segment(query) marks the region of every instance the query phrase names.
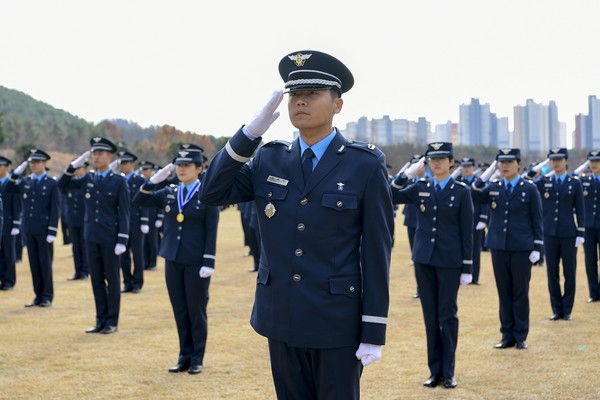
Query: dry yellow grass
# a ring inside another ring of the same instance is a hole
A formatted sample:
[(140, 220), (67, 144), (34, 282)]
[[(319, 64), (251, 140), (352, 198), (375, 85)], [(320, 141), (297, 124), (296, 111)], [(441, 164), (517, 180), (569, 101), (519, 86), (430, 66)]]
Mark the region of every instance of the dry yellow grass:
[[(118, 334), (104, 336), (86, 334), (82, 331), (94, 323), (94, 304), (89, 281), (69, 282), (65, 279), (73, 273), (70, 246), (63, 246), (59, 236), (55, 249), (54, 272), (55, 300), (50, 309), (27, 309), (22, 306), (33, 298), (31, 278), (26, 257), (17, 267), (17, 285), (14, 291), (0, 293), (0, 399), (102, 399), (106, 398), (171, 399), (275, 399), (271, 377), (266, 340), (252, 331), (248, 321), (253, 300), (255, 274), (246, 272), (252, 263), (241, 246), (242, 240), (239, 213), (231, 208), (222, 213), (218, 239), (217, 270), (212, 282), (209, 306), (209, 336), (203, 374), (198, 375), (170, 374), (165, 370), (176, 362), (178, 347), (176, 330), (164, 283), (164, 266), (161, 258), (158, 271), (145, 273), (145, 284), (141, 294), (123, 294)], [(410, 263), (405, 229), (399, 217), (396, 229), (397, 238), (392, 257), (390, 313), (387, 344), (381, 360), (365, 369), (362, 380), (362, 399), (600, 399), (600, 387), (596, 381), (600, 352), (600, 303), (587, 304), (587, 285), (582, 253), (580, 249), (576, 303), (572, 322), (549, 321), (550, 311), (545, 268), (534, 267), (531, 282), (531, 322), (528, 351), (496, 350), (491, 347), (500, 338), (497, 297), (488, 253), (483, 253), (481, 285), (461, 288), (459, 299), (460, 331), (456, 375), (460, 386), (454, 390), (424, 388), (420, 385), (428, 376), (423, 322), (419, 302), (411, 298), (415, 287), (413, 271)]]

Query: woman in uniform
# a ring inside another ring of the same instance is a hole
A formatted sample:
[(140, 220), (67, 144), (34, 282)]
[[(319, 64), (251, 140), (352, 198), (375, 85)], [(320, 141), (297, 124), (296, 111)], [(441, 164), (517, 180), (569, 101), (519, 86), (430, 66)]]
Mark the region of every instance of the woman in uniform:
[[(166, 166), (151, 177), (140, 189), (132, 201), (135, 206), (164, 208), (164, 233), (159, 254), (166, 259), (165, 274), (167, 287), (177, 327), (180, 348), (178, 362), (168, 371), (174, 373), (186, 371), (190, 374), (201, 373), (207, 337), (207, 314), (206, 310), (209, 297), (210, 277), (214, 271), (217, 230), (219, 218), (219, 207), (209, 207), (201, 203), (198, 196), (198, 190), (201, 184), (198, 178), (203, 168), (202, 149), (195, 145), (185, 144), (179, 151), (174, 163)], [(169, 176), (174, 168), (179, 182), (178, 186), (169, 186), (153, 192), (155, 185), (163, 181)]]

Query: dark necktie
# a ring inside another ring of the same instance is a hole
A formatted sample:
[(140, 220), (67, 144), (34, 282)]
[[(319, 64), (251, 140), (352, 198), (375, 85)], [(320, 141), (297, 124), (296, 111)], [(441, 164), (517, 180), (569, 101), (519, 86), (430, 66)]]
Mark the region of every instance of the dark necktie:
[(187, 196), (188, 192), (188, 191), (187, 187), (184, 187), (183, 192), (183, 199), (185, 200)]
[(562, 182), (562, 181), (560, 178), (556, 180), (556, 184), (559, 188), (561, 186)]
[(508, 195), (511, 195), (512, 191), (512, 184), (509, 182), (506, 186), (506, 190)]
[(97, 180), (97, 184), (100, 184), (101, 183), (103, 179), (103, 175), (99, 174), (98, 175)]
[(315, 156), (313, 151), (309, 146), (304, 152), (302, 158), (302, 168), (305, 185), (307, 183), (312, 172), (313, 167), (312, 162), (312, 158)]
[(436, 193), (439, 193), (441, 190), (441, 186), (438, 184), (437, 183), (435, 187)]

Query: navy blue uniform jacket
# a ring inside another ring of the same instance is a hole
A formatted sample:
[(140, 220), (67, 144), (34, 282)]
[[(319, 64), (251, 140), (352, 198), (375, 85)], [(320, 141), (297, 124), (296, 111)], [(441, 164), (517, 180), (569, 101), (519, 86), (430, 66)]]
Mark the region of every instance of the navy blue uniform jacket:
[(2, 235), (10, 235), (11, 229), (16, 228), (21, 229), (21, 202), (19, 198), (19, 192), (18, 187), (7, 180), (4, 184), (0, 184), (0, 195), (2, 199), (3, 207), (3, 222)]
[(423, 178), (403, 189), (392, 188), (393, 202), (397, 204), (415, 204), (418, 221), (413, 247), (412, 258), (414, 262), (439, 268), (461, 268), (463, 273), (472, 273), (473, 233), (473, 206), (469, 189), (465, 184), (457, 182), (451, 177), (442, 191), (436, 195), (431, 178)]
[(50, 235), (56, 237), (60, 208), (59, 192), (56, 181), (47, 175), (45, 175), (40, 182), (34, 183), (35, 177), (28, 176), (15, 182), (16, 176), (11, 177), (10, 184), (16, 184), (17, 190), (21, 197), (22, 205), (22, 230), (24, 234), (37, 235)]
[(60, 178), (58, 184), (61, 189), (79, 188), (83, 191), (85, 207), (84, 224), (84, 239), (89, 242), (108, 245), (117, 243), (126, 245), (129, 237), (130, 199), (130, 192), (124, 177), (111, 171), (98, 185), (96, 175), (88, 173), (80, 179), (72, 179), (75, 169), (70, 165)]
[[(361, 342), (382, 345), (385, 341), (389, 296), (389, 269), (393, 223), (393, 211), (384, 154), (374, 146), (348, 141), (338, 132), (304, 186), (298, 139), (292, 143), (277, 141), (266, 144), (249, 160), (261, 140), (249, 140), (240, 129), (212, 161), (201, 190), (201, 201), (214, 205), (232, 204), (256, 200), (262, 248), (251, 324), (259, 334), (295, 347), (334, 348), (357, 345)], [(267, 205), (275, 207), (275, 212), (269, 219)]]
[(583, 191), (585, 211), (585, 227), (587, 228), (600, 229), (600, 183), (593, 174), (582, 178), (581, 181)]
[(503, 180), (494, 181), (481, 189), (477, 187), (479, 179), (471, 188), (474, 203), (489, 204), (490, 218), (486, 240), (486, 247), (492, 250), (521, 251), (529, 251), (536, 250), (541, 252), (543, 243), (542, 208), (540, 196), (536, 187), (533, 183), (526, 181), (521, 178), (516, 185), (510, 196), (506, 192)]
[[(557, 185), (555, 177), (544, 177), (534, 182), (536, 185), (541, 196), (543, 211), (543, 227), (544, 235), (556, 237), (574, 237), (578, 236), (583, 237), (585, 232), (585, 221), (583, 193), (582, 187), (579, 180), (571, 176), (567, 176), (561, 185)], [(575, 222), (574, 214), (577, 220), (577, 226)]]
[(179, 212), (177, 202), (178, 187), (174, 185), (152, 192), (155, 186), (148, 180), (134, 196), (133, 201), (134, 206), (159, 208), (164, 210), (164, 231), (159, 254), (167, 260), (183, 264), (204, 266), (214, 268), (215, 264), (216, 242), (219, 218), (219, 208), (203, 205), (199, 198), (199, 191), (190, 199), (183, 209), (184, 223), (177, 222), (176, 217)]

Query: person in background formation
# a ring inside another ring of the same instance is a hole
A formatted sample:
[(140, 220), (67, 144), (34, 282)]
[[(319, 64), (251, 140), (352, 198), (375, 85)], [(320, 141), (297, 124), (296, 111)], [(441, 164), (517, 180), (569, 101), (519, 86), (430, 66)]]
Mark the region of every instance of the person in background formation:
[(3, 227), (1, 231), (2, 236), (0, 246), (0, 290), (7, 291), (12, 290), (16, 282), (15, 254), (16, 250), (16, 239), (19, 234), (21, 226), (21, 202), (18, 192), (17, 187), (9, 184), (9, 167), (12, 161), (6, 157), (0, 156), (0, 198), (2, 199), (3, 209), (2, 217), (3, 221)]
[[(474, 206), (473, 222), (474, 220), (473, 231), (473, 279), (471, 284), (475, 285), (479, 285), (482, 243), (484, 238), (483, 233), (486, 227), (487, 227), (489, 210), (487, 205), (475, 203)], [(471, 187), (475, 180), (475, 160), (472, 158), (462, 158), (460, 166), (461, 168), (461, 174), (457, 180)]]
[[(75, 272), (68, 280), (84, 280), (88, 278), (89, 274), (89, 267), (85, 249), (84, 228), (84, 216), (85, 212), (84, 199), (84, 189), (76, 184), (67, 189), (63, 188), (61, 190), (66, 208), (66, 223), (69, 227), (71, 235), (73, 260)], [(86, 176), (89, 163), (85, 162), (84, 164), (77, 168), (74, 172), (73, 180), (80, 180)]]
[[(160, 255), (165, 258), (165, 278), (179, 337), (179, 354), (177, 364), (168, 370), (173, 373), (186, 371), (190, 374), (197, 374), (202, 371), (207, 337), (207, 305), (209, 298), (210, 278), (214, 272), (217, 234), (220, 208), (207, 206), (200, 201), (198, 191), (201, 184), (199, 177), (203, 169), (201, 147), (185, 143), (180, 149), (173, 163), (166, 166), (151, 177), (140, 189), (133, 199), (134, 206), (149, 207), (164, 209), (165, 214), (164, 235), (161, 246)], [(157, 185), (165, 180), (174, 168), (180, 185), (172, 185), (159, 190), (154, 190)]]
[[(142, 288), (144, 280), (143, 274), (145, 265), (144, 256), (144, 245), (145, 237), (149, 231), (149, 209), (130, 206), (129, 231), (129, 236), (127, 246), (127, 251), (120, 256), (123, 281), (123, 286), (122, 293), (139, 293)], [(118, 152), (118, 156), (119, 170), (124, 176), (129, 188), (129, 193), (133, 196), (139, 189), (144, 182), (144, 178), (134, 173), (135, 167), (135, 161), (139, 158), (134, 154), (125, 150)], [(132, 267), (132, 257), (133, 259), (133, 270)]]
[[(144, 270), (156, 270), (159, 245), (159, 228), (163, 225), (164, 214), (162, 213), (162, 209), (152, 208), (148, 208), (148, 221), (149, 231), (144, 237)], [(156, 165), (152, 162), (146, 160), (139, 163), (142, 177), (147, 180), (154, 174)]]
[[(85, 214), (84, 219), (84, 235), (86, 252), (88, 260), (96, 309), (96, 321), (94, 326), (86, 330), (86, 333), (114, 334), (118, 329), (120, 302), (120, 289), (119, 256), (127, 250), (126, 245), (129, 239), (130, 195), (128, 186), (124, 177), (113, 172), (109, 165), (117, 148), (110, 140), (100, 137), (95, 137), (90, 140), (91, 149), (85, 152), (71, 163), (59, 179), (59, 186), (63, 189), (76, 187), (84, 191)], [(96, 171), (93, 175), (89, 173), (80, 179), (73, 179), (76, 170), (86, 162), (90, 156)]]
[(249, 272), (258, 272), (260, 262), (261, 252), (261, 240), (259, 227), (258, 222), (258, 213), (255, 201), (251, 201), (246, 203), (245, 202), (247, 209), (245, 213), (247, 219), (247, 223), (249, 234), (249, 242), (250, 252), (253, 258), (253, 266), (249, 270)]
[(67, 222), (67, 201), (63, 196), (60, 190), (59, 191), (60, 213), (59, 218), (63, 240), (63, 245), (67, 245), (72, 244), (71, 233), (70, 228)]
[(246, 203), (240, 203), (236, 205), (240, 215), (241, 223), (243, 234), (243, 247), (248, 247), (248, 252), (243, 256), (248, 256), (252, 255), (251, 253), (250, 240), (249, 236), (250, 234), (248, 226), (248, 222), (245, 215), (246, 209)]
[[(27, 307), (50, 307), (54, 298), (52, 268), (52, 245), (56, 238), (60, 209), (58, 188), (55, 180), (46, 175), (46, 162), (51, 158), (45, 151), (38, 149), (30, 149), (29, 158), (13, 171), (8, 185), (16, 185), (22, 200), (22, 227), (25, 238), (32, 277), (35, 297), (32, 302), (25, 305)], [(19, 179), (28, 164), (32, 173), (29, 177)]]
[(391, 184), (394, 203), (404, 204), (411, 203), (418, 209), (417, 216), (418, 221), (412, 254), (422, 307), (427, 339), (427, 356), (430, 376), (422, 385), (433, 388), (442, 383), (445, 388), (454, 388), (458, 385), (454, 375), (459, 322), (457, 314), (458, 309), (457, 300), (459, 285), (466, 285), (472, 281), (473, 207), (470, 192), (466, 184), (455, 181), (449, 174), (454, 160), (452, 142), (429, 143), (426, 154), (432, 177), (410, 182), (425, 164), (422, 158), (398, 176)]
[[(544, 250), (547, 267), (548, 286), (550, 297), (550, 303), (553, 313), (549, 320), (571, 320), (576, 288), (576, 280), (577, 248), (584, 242), (585, 228), (584, 199), (581, 181), (567, 174), (568, 162), (568, 152), (566, 148), (554, 148), (549, 151), (548, 157), (553, 173), (551, 177), (541, 176), (534, 180), (541, 197), (543, 214)], [(565, 291), (561, 294), (560, 275), (560, 262), (562, 258)], [(530, 178), (535, 177), (536, 171), (534, 167), (527, 173)], [(578, 223), (575, 223), (574, 214)]]
[[(542, 207), (539, 193), (535, 185), (522, 179), (519, 174), (521, 163), (520, 148), (504, 148), (499, 150), (495, 161), (476, 181), (471, 188), (474, 203), (490, 205), (489, 228), (486, 243), (491, 252), (493, 268), (499, 299), (502, 340), (494, 348), (503, 349), (516, 346), (519, 351), (528, 347), (526, 341), (529, 330), (529, 285), (532, 263), (539, 260), (543, 244)], [(502, 179), (486, 184), (496, 169), (497, 164)]]
[(600, 287), (598, 269), (598, 249), (600, 245), (600, 151), (596, 150), (592, 150), (587, 155), (587, 163), (591, 173), (581, 179), (584, 199), (585, 215), (585, 223), (584, 248), (586, 272), (588, 282), (589, 296), (588, 302), (592, 303), (600, 301)]
[[(403, 224), (407, 227), (407, 232), (411, 254), (414, 246), (414, 239), (418, 223), (418, 211), (416, 205), (411, 202), (404, 204), (402, 213), (404, 216)], [(407, 185), (413, 184), (420, 179), (426, 176), (427, 166), (427, 162), (425, 158), (416, 171), (416, 175), (407, 182)], [(416, 164), (423, 158), (423, 154), (414, 154), (410, 161), (410, 165)], [(413, 298), (418, 299), (419, 295), (418, 284)], [(416, 270), (415, 272), (415, 280), (416, 278)]]
[(261, 142), (261, 137), (280, 114), (276, 110), (283, 98), (282, 91), (276, 91), (255, 119), (240, 129), (214, 158), (201, 189), (201, 201), (211, 205), (231, 204), (254, 200), (257, 207), (262, 246), (251, 324), (258, 333), (268, 338), (272, 374), (277, 395), (281, 399), (358, 399), (360, 395), (360, 378), (363, 367), (380, 358), (385, 339), (389, 298), (389, 267), (394, 221), (384, 153), (373, 145), (346, 140), (333, 125), (333, 117), (341, 111), (344, 102), (340, 96), (353, 86), (354, 80), (348, 68), (336, 58), (321, 52), (309, 50), (286, 54), (279, 64), (279, 71), (289, 95), (288, 110), (291, 122), (299, 131), (299, 137), (292, 143), (276, 140), (262, 146), (251, 159)]

